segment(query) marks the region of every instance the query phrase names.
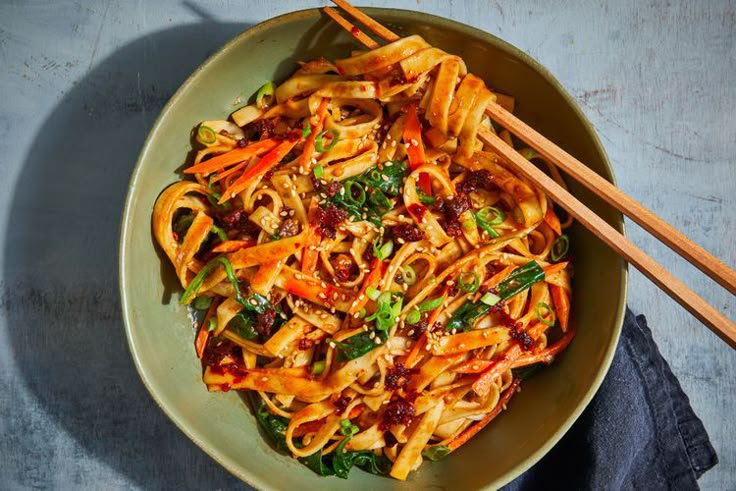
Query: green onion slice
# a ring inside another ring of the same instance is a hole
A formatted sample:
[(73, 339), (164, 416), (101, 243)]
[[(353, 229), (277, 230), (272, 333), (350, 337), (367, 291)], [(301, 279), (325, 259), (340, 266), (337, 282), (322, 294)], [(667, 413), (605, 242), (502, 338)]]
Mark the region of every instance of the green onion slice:
[(478, 291), (480, 284), (480, 279), (478, 274), (474, 272), (466, 272), (468, 271), (460, 273), (458, 280), (458, 284), (459, 288), (463, 291), (472, 293)]
[(275, 87), (273, 82), (268, 82), (259, 88), (256, 97), (256, 106), (260, 109), (264, 108), (272, 103)]
[(372, 287), (368, 287), (366, 290), (366, 295), (367, 295), (369, 299), (375, 301), (379, 299), (380, 293), (376, 288)]
[(445, 299), (444, 294), (442, 296), (429, 300), (423, 302), (418, 305), (419, 311), (424, 312), (431, 311), (441, 306)]
[(492, 306), (496, 305), (501, 299), (500, 297), (491, 292), (487, 292), (487, 293), (483, 295), (480, 299), (481, 302), (487, 305)]
[(325, 363), (324, 359), (319, 361), (315, 362), (312, 367), (311, 373), (316, 376), (322, 374), (324, 371), (325, 367)]
[(379, 240), (378, 238), (373, 241), (373, 250), (374, 256), (380, 260), (383, 260), (389, 257), (393, 251), (394, 245), (393, 241), (389, 240), (382, 245), (379, 246)]
[(557, 262), (564, 258), (568, 251), (569, 247), (569, 239), (567, 235), (563, 234), (555, 240), (550, 251), (550, 256), (553, 262)]
[(479, 210), (475, 215), (489, 225), (498, 225), (502, 223), (505, 219), (505, 215), (503, 211), (495, 207), (488, 206)]
[(222, 242), (228, 241), (228, 237), (225, 231), (221, 228), (216, 225), (213, 225), (211, 231), (213, 233), (215, 233)]
[(341, 427), (340, 430), (343, 435), (347, 437), (353, 436), (359, 432), (359, 427), (351, 423), (350, 419), (343, 419), (339, 422)]
[(192, 306), (197, 310), (207, 310), (210, 306), (212, 302), (212, 297), (206, 296), (197, 296), (192, 303)]
[(208, 321), (207, 328), (209, 332), (214, 331), (217, 325), (217, 320), (214, 318), (210, 318)]
[(316, 165), (313, 169), (313, 173), (315, 177), (315, 178), (320, 179), (324, 177), (324, 169), (323, 165), (319, 164), (320, 165)]
[(197, 132), (197, 140), (201, 143), (209, 146), (217, 142), (217, 135), (215, 131), (211, 128), (204, 125), (199, 125)]
[[(316, 136), (315, 141), (315, 149), (319, 152), (326, 152), (332, 149), (337, 143), (339, 139), (339, 133), (335, 130), (331, 129), (323, 131)], [(332, 134), (332, 139), (326, 149), (324, 146), (324, 141), (323, 143), (324, 136), (328, 133)]]
[[(550, 327), (554, 326), (555, 322), (555, 316), (554, 312), (548, 304), (544, 302), (540, 302), (535, 306), (535, 311), (537, 319), (546, 326)], [(546, 320), (544, 316), (551, 315), (551, 320)], [(542, 309), (546, 310), (543, 314)]]
[(402, 269), (404, 269), (402, 275), (405, 283), (410, 286), (415, 284), (417, 279), (416, 273), (413, 267), (409, 265), (405, 265)]
[(350, 204), (360, 208), (364, 204), (366, 200), (366, 194), (365, 190), (361, 184), (355, 181), (349, 180), (344, 183), (344, 200)]
[(405, 319), (407, 323), (412, 324), (417, 324), (421, 319), (421, 314), (419, 310), (411, 310), (407, 315)]
[(308, 120), (302, 131), (302, 136), (303, 138), (307, 138), (312, 132), (311, 124)]

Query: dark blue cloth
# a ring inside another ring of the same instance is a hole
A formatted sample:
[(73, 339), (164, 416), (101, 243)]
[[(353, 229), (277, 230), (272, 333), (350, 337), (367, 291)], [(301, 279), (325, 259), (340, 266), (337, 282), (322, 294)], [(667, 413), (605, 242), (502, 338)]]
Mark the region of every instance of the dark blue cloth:
[(717, 464), (718, 459), (703, 425), (690, 406), (689, 400), (656, 346), (644, 316), (636, 316), (627, 310), (621, 337), (611, 368), (594, 399), (571, 429), (545, 457), (528, 471), (505, 487), (505, 491), (539, 489), (652, 490), (683, 490), (698, 489), (697, 479), (706, 471)]

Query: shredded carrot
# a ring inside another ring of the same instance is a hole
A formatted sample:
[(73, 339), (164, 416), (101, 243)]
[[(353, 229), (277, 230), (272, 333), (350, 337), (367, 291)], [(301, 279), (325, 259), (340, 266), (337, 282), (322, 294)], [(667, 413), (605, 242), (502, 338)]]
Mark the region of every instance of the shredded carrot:
[(315, 137), (322, 131), (327, 113), (327, 107), (330, 100), (329, 98), (323, 98), (319, 105), (316, 113), (316, 117), (318, 124), (311, 128), (311, 133), (309, 134), (305, 143), (300, 165), (306, 171), (304, 172), (311, 170), (312, 166), (312, 159), (315, 152)]
[(386, 263), (378, 258), (374, 258), (371, 267), (371, 271), (364, 279), (360, 291), (347, 314), (350, 315), (360, 311), (367, 303), (369, 299), (366, 294), (367, 289), (370, 287), (376, 288), (380, 282), (383, 275)]
[(495, 408), (480, 420), (468, 428), (455, 438), (449, 442), (447, 446), (453, 451), (460, 447), (470, 439), (500, 414), (506, 407), (511, 397), (515, 394), (520, 383), (520, 379), (514, 379), (510, 385), (500, 398)]
[[(494, 275), (488, 280), (485, 282), (484, 286), (488, 289), (493, 288), (506, 278), (517, 266), (510, 265), (505, 267), (504, 269)], [(476, 303), (481, 296), (480, 289), (474, 296), (473, 301)]]
[(542, 362), (543, 363), (550, 363), (555, 356), (566, 348), (575, 336), (575, 330), (574, 327), (566, 332), (562, 337), (553, 344), (535, 353), (526, 354), (522, 355), (512, 364), (512, 368), (517, 368)]
[(220, 244), (213, 248), (213, 252), (233, 252), (240, 249), (253, 246), (256, 244), (255, 241), (249, 240), (230, 240)]
[(306, 234), (305, 245), (302, 251), (302, 258), (301, 269), (302, 273), (312, 275), (316, 267), (318, 259), (318, 252), (317, 247), (320, 243), (321, 239), (317, 217), (317, 209), (319, 205), (317, 198), (313, 197), (310, 202), (308, 213), (307, 227)]
[[(416, 104), (410, 104), (408, 108), (403, 130), (403, 138), (410, 166), (412, 170), (426, 163), (426, 158), (421, 131), (421, 125), (417, 113)], [(419, 177), (418, 182), (420, 189), (427, 195), (432, 195), (431, 181), (429, 175), (422, 173)]]
[(545, 274), (545, 278), (549, 278), (559, 272), (565, 269), (569, 262), (561, 262), (559, 263), (552, 264), (543, 268)]
[(426, 333), (422, 333), (418, 340), (416, 341), (406, 359), (404, 365), (408, 368), (413, 368), (418, 361), (419, 360), (419, 356), (422, 352), (427, 339)]
[(565, 289), (556, 285), (549, 285), (550, 292), (552, 297), (556, 316), (560, 323), (560, 326), (563, 332), (567, 332), (570, 309), (570, 295)]
[(199, 359), (201, 359), (209, 337), (210, 332), (208, 328), (209, 319), (216, 313), (217, 304), (214, 300), (210, 305), (210, 306), (201, 324), (195, 340), (195, 351)]
[(555, 213), (550, 203), (547, 207), (547, 209), (544, 217), (544, 221), (558, 236), (562, 234), (561, 225), (559, 219)]
[[(496, 377), (500, 376), (500, 374), (511, 367), (515, 360), (519, 358), (522, 354), (522, 348), (518, 341), (513, 341), (513, 343), (508, 349), (502, 358), (493, 361), (485, 371), (481, 373), (472, 386), (475, 393), (481, 396), (488, 394), (492, 383)], [(537, 323), (527, 329), (527, 332), (534, 341), (549, 327), (541, 323)]]
[(253, 143), (244, 148), (237, 148), (225, 153), (212, 158), (206, 161), (183, 170), (187, 174), (200, 174), (207, 175), (211, 173), (222, 169), (233, 164), (236, 164), (254, 157), (259, 156), (271, 150), (278, 145), (280, 140), (272, 139), (265, 140)]
[(488, 360), (473, 358), (461, 364), (452, 370), (455, 371), (453, 372), (466, 374), (479, 373), (485, 370), (490, 366), (492, 362)]
[(278, 164), (291, 150), (298, 142), (298, 139), (292, 140), (284, 140), (278, 146), (262, 157), (259, 161), (249, 168), (230, 186), (226, 189), (218, 203), (221, 204), (227, 201), (232, 197), (245, 189), (251, 184), (251, 180), (264, 174)]

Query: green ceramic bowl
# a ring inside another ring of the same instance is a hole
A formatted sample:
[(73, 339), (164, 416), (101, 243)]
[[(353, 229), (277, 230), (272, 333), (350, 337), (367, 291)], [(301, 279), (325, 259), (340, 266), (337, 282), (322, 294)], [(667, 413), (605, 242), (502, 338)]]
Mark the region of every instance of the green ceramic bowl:
[[(154, 201), (163, 188), (177, 179), (175, 169), (182, 164), (190, 148), (190, 130), (198, 121), (226, 117), (233, 109), (237, 96), (245, 100), (265, 81), (283, 79), (296, 69), (296, 61), (323, 56), (331, 58), (345, 57), (357, 43), (316, 9), (287, 14), (264, 22), (239, 35), (198, 68), (170, 100), (153, 127), (141, 153), (130, 186), (121, 230), (120, 275), (122, 306), (131, 353), (143, 382), (162, 409), (194, 442), (236, 476), (260, 489), (409, 489), (471, 489), (500, 487), (530, 467), (562, 437), (590, 401), (609, 367), (620, 332), (625, 307), (626, 265), (587, 231), (576, 225), (571, 232), (572, 253), (575, 257), (573, 320), (579, 328), (576, 339), (555, 363), (529, 380), (500, 417), (460, 450), (438, 463), (427, 462), (404, 483), (354, 470), (348, 483), (338, 478), (320, 478), (298, 462), (273, 451), (261, 437), (251, 413), (236, 393), (208, 393), (201, 381), (201, 369), (193, 349), (193, 330), (185, 309), (178, 304), (179, 289), (170, 264), (158, 250), (151, 233), (151, 214)], [(367, 13), (402, 35), (418, 33), (430, 43), (463, 57), (471, 71), (485, 79), (489, 86), (517, 97), (517, 115), (608, 179), (614, 179), (601, 144), (575, 102), (544, 68), (516, 48), (489, 34), (446, 19), (410, 11), (365, 8)], [(620, 215), (584, 189), (570, 182), (570, 191), (620, 231), (623, 227)]]

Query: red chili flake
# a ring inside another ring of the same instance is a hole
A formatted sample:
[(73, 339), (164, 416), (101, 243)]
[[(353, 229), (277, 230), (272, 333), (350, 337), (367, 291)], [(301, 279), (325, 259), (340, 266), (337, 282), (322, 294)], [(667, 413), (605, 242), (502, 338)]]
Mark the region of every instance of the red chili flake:
[(385, 379), (385, 386), (386, 390), (393, 391), (402, 388), (406, 388), (409, 382), (409, 377), (418, 371), (415, 369), (408, 369), (400, 362), (388, 369)]
[(329, 197), (331, 198), (338, 194), (343, 187), (341, 183), (338, 181), (331, 181), (325, 188), (325, 194)]
[(458, 192), (466, 194), (474, 191), (478, 189), (494, 190), (496, 187), (492, 181), (492, 174), (486, 169), (475, 171), (468, 171), (464, 180), (455, 187)]
[(445, 230), (448, 235), (452, 237), (456, 237), (462, 235), (462, 229), (459, 220), (461, 214), (470, 209), (471, 205), (470, 201), (467, 195), (459, 192), (453, 200), (444, 200), (446, 224)]
[(419, 396), (419, 392), (415, 390), (410, 390), (406, 392), (406, 394), (405, 399), (413, 404)]
[(260, 334), (262, 338), (266, 339), (270, 338), (271, 334), (271, 329), (275, 321), (277, 313), (273, 308), (268, 308), (261, 314), (257, 314), (257, 320), (256, 331)]
[(391, 228), (391, 232), (397, 239), (401, 239), (410, 242), (414, 242), (419, 241), (425, 239), (425, 233), (413, 224), (406, 223), (402, 224), (396, 225)]
[(357, 26), (353, 26), (350, 31), (353, 36), (357, 36), (360, 35), (361, 31), (360, 30)]
[(340, 415), (345, 411), (347, 407), (351, 400), (351, 399), (345, 396), (341, 396), (332, 403), (336, 406), (335, 414)]
[(534, 341), (531, 337), (526, 330), (522, 329), (520, 323), (515, 323), (510, 330), (510, 334), (512, 338), (518, 342), (521, 346), (523, 350), (527, 351), (531, 350), (534, 345)]
[(330, 262), (335, 272), (335, 278), (342, 283), (348, 280), (355, 269), (357, 269), (351, 257), (345, 254), (339, 254), (331, 259)]
[(398, 396), (389, 403), (384, 411), (380, 425), (380, 429), (386, 430), (392, 426), (401, 424), (408, 425), (410, 424), (416, 413), (415, 406), (405, 399)]
[(411, 215), (419, 221), (427, 212), (427, 208), (420, 204), (414, 203), (409, 205), (407, 209)]
[(321, 207), (317, 209), (317, 221), (319, 225), (319, 229), (322, 235), (331, 238), (335, 238), (337, 228), (347, 217), (347, 213), (344, 209), (336, 207), (334, 204), (330, 204), (325, 207)]
[(314, 346), (314, 341), (308, 338), (304, 337), (299, 340), (298, 345), (298, 349), (303, 351), (309, 349)]

